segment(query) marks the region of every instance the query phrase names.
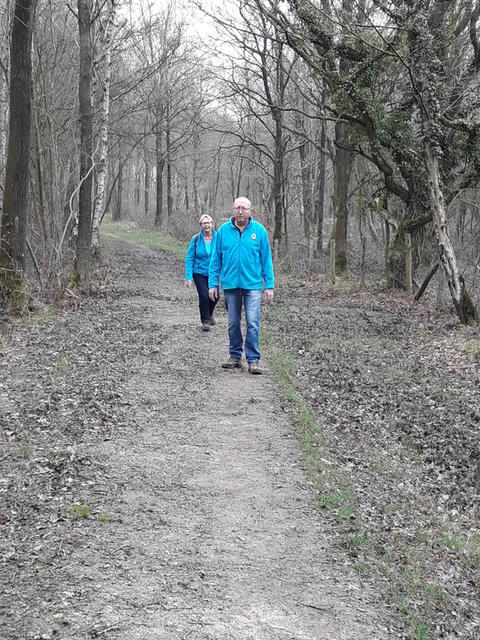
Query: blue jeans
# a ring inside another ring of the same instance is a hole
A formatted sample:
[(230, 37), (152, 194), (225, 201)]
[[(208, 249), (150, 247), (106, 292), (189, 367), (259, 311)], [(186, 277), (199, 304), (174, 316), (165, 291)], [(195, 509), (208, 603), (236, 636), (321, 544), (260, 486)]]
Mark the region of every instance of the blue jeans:
[(241, 320), (242, 302), (244, 306), (247, 330), (245, 342), (245, 354), (248, 362), (257, 362), (260, 358), (260, 353), (258, 348), (260, 328), (260, 312), (261, 290), (250, 290), (237, 288), (224, 291), (225, 301), (228, 313), (228, 332), (230, 345), (229, 350), (231, 358), (241, 359), (243, 351), (243, 338), (241, 326)]

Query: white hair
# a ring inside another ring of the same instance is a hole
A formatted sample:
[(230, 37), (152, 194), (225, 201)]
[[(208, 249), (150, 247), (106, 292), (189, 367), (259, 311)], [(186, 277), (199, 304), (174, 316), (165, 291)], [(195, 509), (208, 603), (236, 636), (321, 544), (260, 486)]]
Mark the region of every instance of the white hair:
[(252, 207), (251, 202), (248, 198), (244, 197), (239, 197), (235, 199), (234, 204), (234, 208), (239, 205), (250, 209)]

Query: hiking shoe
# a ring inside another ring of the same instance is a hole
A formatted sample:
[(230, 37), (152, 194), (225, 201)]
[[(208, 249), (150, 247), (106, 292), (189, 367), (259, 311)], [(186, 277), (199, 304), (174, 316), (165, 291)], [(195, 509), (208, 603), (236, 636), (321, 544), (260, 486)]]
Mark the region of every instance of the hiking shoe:
[(248, 370), (250, 374), (258, 375), (262, 374), (262, 371), (260, 367), (258, 362), (250, 362), (248, 365)]
[(226, 369), (243, 368), (241, 360), (236, 358), (231, 357), (224, 363), (222, 363), (222, 368)]
[(203, 322), (202, 325), (202, 330), (205, 331), (210, 331), (210, 323), (208, 322)]
[(215, 326), (217, 324), (215, 319), (212, 316), (209, 321), (209, 322), (211, 326)]

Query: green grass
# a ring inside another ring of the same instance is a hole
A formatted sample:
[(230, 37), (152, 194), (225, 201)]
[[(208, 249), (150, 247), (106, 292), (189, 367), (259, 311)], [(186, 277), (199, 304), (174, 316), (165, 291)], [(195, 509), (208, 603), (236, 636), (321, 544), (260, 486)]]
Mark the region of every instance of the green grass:
[(463, 350), (470, 359), (475, 360), (479, 359), (480, 351), (480, 343), (477, 337), (473, 339), (466, 340), (463, 346)]
[(67, 373), (68, 367), (68, 360), (66, 356), (64, 355), (60, 355), (62, 356), (59, 356), (57, 361), (56, 368), (57, 372), (61, 375), (65, 375)]
[(139, 229), (127, 223), (119, 222), (104, 221), (101, 226), (101, 233), (112, 235), (121, 240), (156, 247), (162, 250), (175, 255), (179, 260), (184, 261), (188, 247), (188, 243), (184, 242), (180, 242), (166, 235), (153, 231), (147, 231)]
[(480, 569), (480, 535), (475, 534), (468, 538), (464, 538), (448, 532), (441, 532), (437, 541), (440, 547), (445, 548), (450, 551), (454, 551), (461, 556), (463, 561), (476, 569)]
[(22, 317), (22, 321), (24, 326), (28, 327), (41, 325), (46, 322), (56, 317), (60, 312), (59, 308), (54, 305), (50, 306), (43, 306), (38, 308), (32, 313), (26, 314)]
[(107, 523), (111, 523), (113, 520), (114, 519), (112, 514), (108, 513), (101, 513), (98, 518), (100, 522), (105, 524)]
[(351, 555), (357, 557), (364, 548), (368, 547), (369, 541), (367, 537), (363, 533), (359, 532), (356, 532), (347, 537), (346, 544), (347, 549)]
[(354, 494), (347, 476), (331, 469), (329, 445), (318, 424), (315, 412), (302, 397), (298, 391), (296, 379), (294, 374), (296, 365), (294, 358), (285, 356), (274, 344), (273, 336), (263, 329), (261, 340), (261, 348), (265, 353), (272, 367), (275, 380), (282, 392), (285, 399), (295, 407), (296, 414), (294, 419), (298, 438), (303, 450), (309, 475), (314, 483), (317, 493), (317, 503), (320, 508), (328, 511), (334, 510), (338, 522), (345, 525), (350, 531), (352, 522), (355, 518)]
[(24, 445), (18, 448), (18, 455), (23, 458), (27, 459), (31, 458), (34, 452), (34, 450), (32, 446), (26, 445)]
[(424, 621), (419, 619), (416, 617), (411, 617), (410, 622), (414, 635), (415, 640), (435, 640), (435, 637), (430, 629), (428, 624)]
[(70, 510), (71, 516), (73, 521), (84, 519), (88, 519), (90, 516), (90, 510), (88, 506), (84, 505), (72, 505)]

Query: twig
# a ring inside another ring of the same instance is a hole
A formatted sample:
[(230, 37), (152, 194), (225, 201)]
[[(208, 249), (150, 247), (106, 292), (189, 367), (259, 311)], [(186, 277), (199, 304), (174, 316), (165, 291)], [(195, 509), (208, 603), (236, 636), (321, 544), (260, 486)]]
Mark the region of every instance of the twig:
[(78, 297), (71, 289), (67, 288), (65, 290), (67, 294), (76, 299), (79, 299), (79, 295)]
[(93, 637), (98, 637), (107, 633), (111, 631), (119, 629), (120, 627), (129, 621), (129, 619), (125, 619), (118, 622), (103, 629), (98, 630), (94, 628), (89, 631), (89, 634)]
[(317, 605), (305, 603), (300, 602), (299, 604), (302, 606), (316, 610), (321, 611), (331, 611), (335, 608), (331, 605)]
[(29, 252), (33, 261), (38, 278), (40, 284), (40, 288), (42, 292), (43, 290), (43, 283), (39, 266), (35, 255), (32, 247), (28, 239), (27, 238), (26, 242)]

